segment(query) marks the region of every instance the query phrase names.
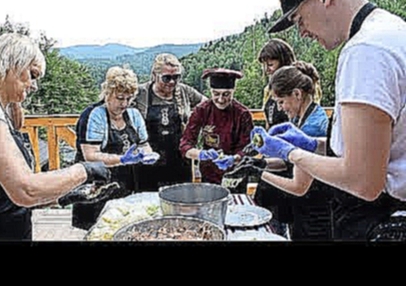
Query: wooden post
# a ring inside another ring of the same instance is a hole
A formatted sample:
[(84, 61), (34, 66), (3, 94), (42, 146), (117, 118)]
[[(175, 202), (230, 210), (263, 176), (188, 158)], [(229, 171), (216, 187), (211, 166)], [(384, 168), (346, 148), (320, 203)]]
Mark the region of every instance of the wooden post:
[(40, 151), (39, 144), (38, 127), (37, 127), (33, 126), (35, 127), (30, 127), (26, 128), (26, 132), (27, 132), (30, 138), (31, 143), (35, 160), (35, 172), (39, 172), (41, 171), (40, 160)]
[(51, 125), (47, 125), (48, 144), (49, 164), (49, 170), (55, 170), (59, 169), (60, 165), (59, 147), (58, 140), (56, 133), (55, 126)]

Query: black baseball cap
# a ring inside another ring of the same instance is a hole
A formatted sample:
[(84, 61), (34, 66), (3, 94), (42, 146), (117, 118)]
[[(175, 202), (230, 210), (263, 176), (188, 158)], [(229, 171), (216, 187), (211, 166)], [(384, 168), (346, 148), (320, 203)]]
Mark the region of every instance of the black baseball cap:
[(280, 0), (283, 14), (268, 31), (268, 33), (274, 33), (282, 31), (294, 25), (295, 24), (291, 21), (289, 19), (292, 14), (296, 12), (300, 4), (307, 0)]

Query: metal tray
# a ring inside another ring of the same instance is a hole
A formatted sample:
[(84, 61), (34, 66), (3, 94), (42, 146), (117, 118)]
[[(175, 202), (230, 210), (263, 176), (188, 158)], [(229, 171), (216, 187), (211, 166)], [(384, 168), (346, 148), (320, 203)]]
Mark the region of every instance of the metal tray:
[(251, 227), (261, 225), (266, 223), (270, 221), (272, 217), (272, 213), (268, 210), (264, 208), (258, 206), (250, 205), (228, 205), (227, 212), (225, 220), (225, 225), (236, 227)]

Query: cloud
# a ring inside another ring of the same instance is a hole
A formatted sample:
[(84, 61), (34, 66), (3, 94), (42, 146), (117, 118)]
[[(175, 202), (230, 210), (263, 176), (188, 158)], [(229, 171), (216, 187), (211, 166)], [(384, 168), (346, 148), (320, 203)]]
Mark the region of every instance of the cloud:
[(255, 19), (261, 19), (267, 12), (269, 16), (279, 5), (279, 0), (253, 0), (249, 1), (209, 0), (202, 2), (186, 0), (146, 0), (141, 2), (120, 0), (106, 1), (72, 0), (63, 2), (39, 0), (35, 1), (25, 0), (17, 0), (2, 3), (0, 14), (0, 21), (4, 22), (5, 16), (9, 15), (13, 22), (26, 23), (34, 33), (45, 32), (48, 37), (52, 37), (58, 41), (57, 45), (62, 47), (80, 44), (104, 44), (113, 42), (125, 44), (137, 47), (148, 47), (165, 43), (179, 44), (204, 42), (233, 34), (242, 32), (245, 27), (254, 23)]

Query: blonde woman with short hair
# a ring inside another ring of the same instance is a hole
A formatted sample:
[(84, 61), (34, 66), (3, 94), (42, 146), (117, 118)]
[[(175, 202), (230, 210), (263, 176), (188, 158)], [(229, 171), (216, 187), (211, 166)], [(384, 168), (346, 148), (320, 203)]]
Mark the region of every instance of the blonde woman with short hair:
[[(89, 106), (83, 111), (77, 123), (76, 129), (77, 137), (77, 148), (76, 161), (101, 161), (111, 167), (112, 179), (120, 184), (120, 191), (113, 198), (123, 197), (139, 190), (138, 186), (140, 165), (154, 164), (159, 157), (152, 150), (148, 142), (148, 135), (144, 119), (137, 109), (130, 107), (131, 102), (135, 99), (138, 88), (138, 80), (136, 74), (130, 69), (115, 66), (108, 69), (104, 82), (101, 86), (100, 101)], [(87, 204), (78, 203), (73, 205), (73, 226), (84, 229), (89, 229), (95, 222), (100, 212), (109, 198), (93, 204)]]
[(195, 89), (181, 82), (182, 76), (182, 65), (176, 56), (168, 53), (163, 53), (156, 56), (151, 69), (151, 80), (140, 85), (138, 95), (133, 105), (139, 109), (145, 120), (149, 134), (149, 141), (153, 149), (160, 154), (161, 158), (154, 166), (149, 166), (141, 169), (142, 177), (140, 184), (140, 188), (145, 191), (157, 191), (160, 186), (177, 183), (190, 182), (192, 179), (190, 160), (183, 158), (179, 150), (179, 146), (180, 140), (193, 108), (201, 102), (208, 98)]

